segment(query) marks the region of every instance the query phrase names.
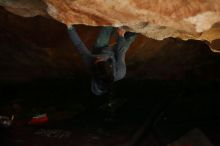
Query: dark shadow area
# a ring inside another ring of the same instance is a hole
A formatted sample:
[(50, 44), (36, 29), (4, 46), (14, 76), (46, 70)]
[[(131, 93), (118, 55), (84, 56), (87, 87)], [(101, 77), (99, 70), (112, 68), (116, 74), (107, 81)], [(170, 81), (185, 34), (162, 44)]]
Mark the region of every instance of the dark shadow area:
[[(87, 144), (99, 146), (104, 145), (132, 144), (142, 145), (155, 143), (158, 145), (165, 145), (177, 139), (194, 128), (198, 128), (203, 131), (213, 144), (218, 145), (219, 125), (220, 116), (219, 101), (219, 82), (213, 81), (186, 81), (144, 80), (126, 79), (116, 83), (113, 89), (113, 94), (102, 98), (110, 98), (117, 103), (110, 109), (103, 100), (93, 96), (90, 92), (89, 80), (81, 78), (75, 79), (45, 79), (22, 83), (1, 83), (1, 114), (15, 115), (13, 126), (6, 131), (0, 132), (5, 138), (6, 145), (28, 145), (34, 142), (36, 146), (40, 145), (42, 146), (50, 144), (57, 145), (87, 145)], [(27, 125), (33, 115), (47, 113), (49, 120), (47, 123), (40, 125)], [(68, 133), (66, 137), (62, 136)]]

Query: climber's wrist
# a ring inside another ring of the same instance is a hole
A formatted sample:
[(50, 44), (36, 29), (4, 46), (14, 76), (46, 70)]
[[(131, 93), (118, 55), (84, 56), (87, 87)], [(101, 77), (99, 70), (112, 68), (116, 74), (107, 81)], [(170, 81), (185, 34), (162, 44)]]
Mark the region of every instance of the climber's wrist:
[(66, 25), (66, 26), (68, 30), (72, 30), (73, 28), (73, 26), (71, 25)]

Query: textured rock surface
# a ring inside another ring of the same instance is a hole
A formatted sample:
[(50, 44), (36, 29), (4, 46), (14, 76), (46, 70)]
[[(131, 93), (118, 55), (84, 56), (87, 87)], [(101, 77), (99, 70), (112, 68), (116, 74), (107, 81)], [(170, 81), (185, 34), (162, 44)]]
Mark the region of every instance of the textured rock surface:
[(179, 37), (183, 39), (191, 38), (204, 39), (211, 41), (211, 37), (205, 37), (205, 35), (201, 38), (201, 33), (210, 29), (215, 23), (220, 22), (220, 0), (191, 0), (193, 1), (180, 0), (131, 0), (62, 0), (1, 0), (0, 4), (10, 11), (23, 16), (27, 16), (44, 15), (48, 14), (60, 22), (67, 24), (82, 24), (96, 26), (104, 25), (123, 26), (127, 26), (126, 28), (143, 34), (148, 37), (160, 40), (169, 37)]
[(0, 5), (4, 7), (8, 11), (20, 16), (27, 17), (35, 17), (33, 16), (41, 15), (46, 16), (47, 14), (46, 10), (47, 6), (46, 5), (43, 1), (39, 0), (0, 0)]
[[(15, 79), (29, 79), (45, 77), (69, 77), (73, 78), (79, 76), (88, 77), (81, 58), (72, 44), (66, 31), (65, 25), (51, 19), (46, 19), (43, 17), (36, 17), (28, 19), (11, 14), (0, 8), (0, 36), (0, 80)], [(187, 41), (183, 41), (179, 39), (174, 39), (170, 38), (160, 41), (147, 38), (139, 34), (138, 37), (128, 52), (126, 57), (127, 67), (127, 77), (137, 78), (156, 79), (197, 79), (202, 81), (207, 79), (214, 80), (220, 80), (219, 73), (220, 75), (220, 58), (219, 54), (211, 52), (206, 44), (200, 41), (191, 40)], [(90, 27), (79, 25), (81, 26), (77, 26), (77, 30), (88, 47), (91, 48), (95, 41), (99, 28), (100, 27)], [(220, 41), (216, 40), (214, 45), (220, 49)]]

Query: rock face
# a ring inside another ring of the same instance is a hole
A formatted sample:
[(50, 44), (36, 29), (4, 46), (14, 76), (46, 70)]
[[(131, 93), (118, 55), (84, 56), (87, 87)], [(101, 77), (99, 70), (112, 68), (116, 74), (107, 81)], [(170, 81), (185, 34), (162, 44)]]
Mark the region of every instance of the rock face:
[(27, 17), (35, 17), (33, 16), (41, 15), (46, 16), (47, 14), (46, 10), (47, 6), (46, 5), (43, 1), (39, 0), (0, 0), (0, 5), (4, 7), (8, 11), (20, 16)]
[[(0, 35), (0, 80), (23, 80), (40, 78), (61, 77), (69, 77), (74, 78), (80, 76), (84, 78), (89, 77), (81, 58), (71, 42), (64, 25), (52, 19), (47, 19), (40, 16), (28, 19), (14, 15), (0, 8)], [(142, 35), (138, 35), (137, 39), (133, 43), (126, 56), (127, 70), (127, 77), (143, 79), (160, 79), (164, 80), (169, 79), (181, 80), (186, 79), (197, 79), (202, 81), (207, 80), (220, 80), (220, 58), (219, 54), (211, 52), (208, 46), (204, 42), (196, 40), (191, 40), (185, 41), (178, 39), (170, 38), (160, 41), (147, 38)], [(90, 48), (92, 47), (94, 43), (100, 28), (88, 26), (78, 25), (76, 28), (85, 44)], [(220, 48), (220, 41), (217, 39), (213, 45)]]
[[(10, 0), (1, 0), (0, 5), (1, 5), (11, 12), (24, 16), (49, 15), (60, 22), (67, 24), (82, 24), (94, 26), (112, 25), (113, 26), (124, 26), (126, 29), (140, 33), (148, 37), (160, 40), (169, 37), (179, 37), (183, 39), (193, 38), (200, 39), (205, 39), (211, 41), (212, 37), (204, 35), (201, 38), (202, 33), (207, 31), (212, 28), (214, 24), (220, 22), (220, 0), (174, 0), (176, 1), (170, 0), (64, 0), (16, 0), (18, 1)], [(218, 38), (220, 38), (220, 33), (218, 33)], [(219, 28), (217, 32), (220, 32)]]

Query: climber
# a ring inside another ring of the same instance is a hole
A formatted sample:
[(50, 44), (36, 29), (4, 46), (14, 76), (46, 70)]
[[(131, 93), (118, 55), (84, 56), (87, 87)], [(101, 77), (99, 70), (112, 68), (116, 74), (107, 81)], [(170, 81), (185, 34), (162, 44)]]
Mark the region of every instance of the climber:
[(117, 39), (116, 43), (112, 46), (109, 45), (109, 41), (111, 37), (116, 30), (116, 28), (110, 27), (103, 27), (99, 35), (93, 48), (93, 50), (91, 53), (90, 51), (81, 40), (76, 31), (74, 27), (75, 26), (69, 25), (67, 28), (71, 40), (83, 59), (88, 68), (91, 73), (92, 77), (91, 88), (92, 93), (98, 96), (103, 95), (109, 92), (113, 82), (121, 79), (125, 77), (126, 72), (125, 55), (132, 42), (134, 41), (136, 37), (136, 33), (130, 32), (126, 32), (124, 29), (120, 28), (117, 29)]

